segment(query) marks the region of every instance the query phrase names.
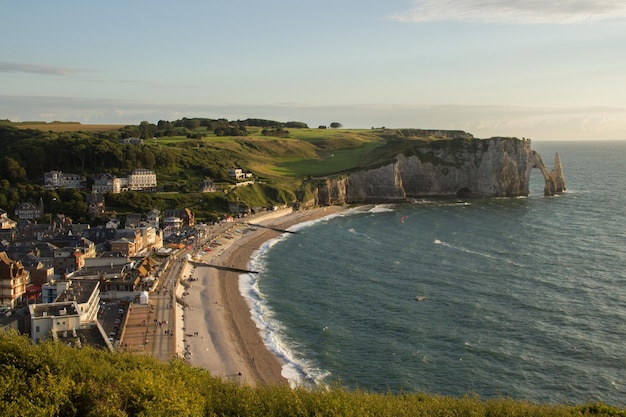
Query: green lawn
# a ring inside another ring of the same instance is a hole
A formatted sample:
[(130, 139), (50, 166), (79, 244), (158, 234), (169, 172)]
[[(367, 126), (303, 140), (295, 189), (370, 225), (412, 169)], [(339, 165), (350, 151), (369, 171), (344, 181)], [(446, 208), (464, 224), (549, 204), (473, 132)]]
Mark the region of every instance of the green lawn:
[(359, 166), (362, 156), (383, 144), (379, 142), (369, 142), (357, 148), (346, 149), (342, 149), (331, 151), (319, 151), (320, 159), (312, 160), (283, 160), (283, 162), (276, 164), (273, 170), (278, 174), (296, 177), (304, 177), (309, 175), (316, 176), (324, 176), (348, 170)]

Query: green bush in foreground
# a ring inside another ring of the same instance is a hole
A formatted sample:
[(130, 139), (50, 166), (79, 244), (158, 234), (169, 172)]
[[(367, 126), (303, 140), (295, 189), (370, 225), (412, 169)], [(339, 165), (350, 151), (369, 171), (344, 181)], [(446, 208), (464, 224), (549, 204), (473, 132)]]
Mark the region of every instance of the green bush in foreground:
[(542, 405), (508, 399), (482, 400), (472, 396), (457, 398), (418, 394), (377, 394), (361, 391), (350, 392), (340, 388), (320, 389), (290, 388), (286, 386), (262, 386), (254, 388), (213, 377), (205, 370), (193, 368), (181, 361), (162, 363), (146, 356), (106, 352), (88, 347), (80, 350), (56, 343), (50, 342), (35, 346), (25, 337), (13, 332), (0, 332), (0, 415), (5, 416), (626, 416), (626, 411), (598, 403), (579, 406), (557, 405)]

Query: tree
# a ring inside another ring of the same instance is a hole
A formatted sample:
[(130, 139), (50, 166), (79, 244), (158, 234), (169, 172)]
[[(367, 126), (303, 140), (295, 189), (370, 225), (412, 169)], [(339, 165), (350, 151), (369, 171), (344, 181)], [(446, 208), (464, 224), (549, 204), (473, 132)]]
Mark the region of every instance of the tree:
[(333, 122), (329, 124), (330, 128), (334, 129), (341, 128), (342, 126), (342, 124), (338, 122)]
[(157, 126), (146, 121), (142, 121), (139, 126), (139, 137), (142, 139), (150, 139), (153, 137), (157, 130)]
[(22, 180), (26, 177), (26, 172), (24, 168), (14, 159), (10, 157), (5, 156), (0, 163), (0, 177), (8, 180), (13, 183), (18, 182)]

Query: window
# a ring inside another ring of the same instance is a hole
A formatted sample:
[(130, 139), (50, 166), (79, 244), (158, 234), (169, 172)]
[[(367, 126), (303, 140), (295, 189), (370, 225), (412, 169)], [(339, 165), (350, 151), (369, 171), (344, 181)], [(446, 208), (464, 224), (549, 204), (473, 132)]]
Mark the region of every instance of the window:
[(40, 326), (36, 326), (35, 331), (37, 333), (41, 332), (40, 331)]

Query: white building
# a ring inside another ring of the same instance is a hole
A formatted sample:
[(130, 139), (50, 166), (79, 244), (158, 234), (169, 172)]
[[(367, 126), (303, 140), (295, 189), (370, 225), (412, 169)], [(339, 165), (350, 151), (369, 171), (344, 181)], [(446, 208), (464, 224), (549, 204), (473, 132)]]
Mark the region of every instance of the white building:
[(137, 169), (128, 174), (128, 189), (133, 190), (154, 190), (157, 186), (157, 182), (156, 173), (153, 171), (145, 169)]
[(95, 175), (94, 182), (92, 188), (92, 193), (99, 193), (103, 194), (108, 192), (117, 193), (121, 193), (122, 187), (126, 185), (126, 179), (120, 179), (113, 175), (105, 173)]
[(73, 280), (75, 281), (59, 281), (47, 285), (41, 289), (59, 293), (52, 303), (33, 304), (29, 305), (31, 320), (31, 339), (36, 343), (50, 338), (67, 337), (68, 333), (75, 335), (77, 330), (96, 324), (99, 308), (100, 296), (99, 281), (92, 281)]
[(236, 180), (241, 180), (246, 178), (246, 176), (243, 172), (242, 169), (237, 168), (233, 168), (228, 170), (228, 176)]

